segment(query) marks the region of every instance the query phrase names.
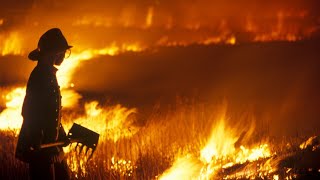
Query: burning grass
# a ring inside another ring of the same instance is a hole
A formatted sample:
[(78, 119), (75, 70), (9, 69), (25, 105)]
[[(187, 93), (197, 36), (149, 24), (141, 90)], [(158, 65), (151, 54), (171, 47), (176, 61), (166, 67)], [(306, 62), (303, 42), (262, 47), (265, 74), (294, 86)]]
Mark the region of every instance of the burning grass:
[[(65, 148), (68, 163), (74, 179), (240, 179), (295, 179), (310, 173), (318, 174), (318, 169), (307, 169), (303, 171), (292, 168), (290, 164), (293, 160), (282, 161), (287, 157), (297, 152), (301, 152), (299, 146), (301, 139), (296, 138), (292, 140), (274, 141), (265, 134), (260, 133), (263, 129), (257, 131), (255, 127), (254, 118), (246, 113), (240, 117), (231, 117), (226, 103), (214, 105), (187, 102), (181, 99), (176, 105), (172, 106), (165, 111), (160, 107), (156, 106), (151, 114), (146, 119), (141, 120), (137, 109), (132, 109), (117, 105), (102, 106), (97, 102), (85, 103), (82, 107), (63, 111), (63, 123), (68, 130), (73, 121), (98, 132), (101, 136), (97, 149), (92, 159), (88, 160), (84, 152), (79, 155), (75, 145)], [(2, 128), (0, 136), (1, 140), (0, 156), (1, 162), (1, 179), (26, 179), (28, 174), (27, 166), (14, 158), (14, 151), (17, 138), (17, 131)], [(312, 152), (319, 153), (319, 148), (317, 147)]]

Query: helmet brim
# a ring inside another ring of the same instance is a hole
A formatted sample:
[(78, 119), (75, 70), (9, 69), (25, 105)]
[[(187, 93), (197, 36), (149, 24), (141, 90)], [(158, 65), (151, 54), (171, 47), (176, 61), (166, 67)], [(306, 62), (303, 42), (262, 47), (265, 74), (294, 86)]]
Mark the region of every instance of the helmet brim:
[[(28, 58), (33, 61), (35, 61), (39, 60), (40, 56), (40, 52), (38, 48), (36, 49), (35, 49), (29, 53)], [(72, 48), (73, 46), (68, 45), (66, 49), (65, 50)]]
[(33, 61), (35, 61), (39, 60), (40, 54), (40, 53), (39, 49), (34, 49), (36, 50), (31, 51), (28, 56), (29, 59)]

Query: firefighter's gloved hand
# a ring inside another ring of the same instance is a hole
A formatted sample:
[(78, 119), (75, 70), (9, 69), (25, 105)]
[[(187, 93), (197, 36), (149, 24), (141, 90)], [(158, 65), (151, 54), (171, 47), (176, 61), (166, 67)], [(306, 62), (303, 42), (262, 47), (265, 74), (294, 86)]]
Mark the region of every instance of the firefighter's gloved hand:
[(37, 152), (41, 150), (42, 138), (43, 140), (44, 135), (43, 130), (35, 130), (30, 133), (28, 141), (29, 141), (31, 146), (30, 149), (31, 151), (35, 151)]
[(64, 147), (68, 146), (71, 142), (69, 138), (68, 137), (64, 137), (66, 138), (63, 138), (63, 142), (66, 142), (61, 146)]
[(33, 144), (30, 148), (31, 151), (37, 152), (41, 150), (41, 145), (39, 144)]
[(59, 129), (59, 136), (58, 141), (61, 141), (66, 142), (62, 145), (60, 146), (65, 147), (67, 146), (71, 143), (69, 138), (68, 138), (64, 129), (61, 123), (60, 122)]

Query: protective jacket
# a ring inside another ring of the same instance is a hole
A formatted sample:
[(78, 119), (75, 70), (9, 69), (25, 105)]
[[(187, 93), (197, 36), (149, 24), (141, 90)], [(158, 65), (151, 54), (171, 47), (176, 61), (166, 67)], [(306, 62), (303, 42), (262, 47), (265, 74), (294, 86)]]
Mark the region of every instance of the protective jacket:
[[(53, 66), (43, 65), (39, 63), (32, 72), (27, 83), (26, 95), (24, 100), (22, 109), (23, 123), (19, 135), (16, 150), (16, 158), (28, 163), (36, 161), (44, 161), (52, 163), (58, 162), (63, 159), (63, 152), (62, 147), (57, 147), (59, 146), (49, 148), (39, 149), (40, 145), (55, 142), (66, 138), (66, 134), (61, 124), (61, 98), (60, 89), (57, 81), (56, 74), (57, 69)], [(34, 150), (29, 149), (32, 147), (39, 147)]]

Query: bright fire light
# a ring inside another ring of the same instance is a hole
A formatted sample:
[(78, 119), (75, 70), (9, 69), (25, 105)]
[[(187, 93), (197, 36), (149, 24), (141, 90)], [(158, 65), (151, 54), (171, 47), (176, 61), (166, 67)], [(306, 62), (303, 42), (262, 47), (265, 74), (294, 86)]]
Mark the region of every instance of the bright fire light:
[(21, 112), (22, 104), (25, 94), (25, 88), (14, 88), (13, 90), (6, 93), (4, 91), (4, 93), (3, 97), (6, 102), (5, 106), (6, 108), (0, 114), (0, 130), (13, 130), (17, 133), (20, 129), (22, 124), (22, 119)]
[[(179, 177), (184, 177), (181, 179), (210, 179), (216, 176), (219, 171), (226, 168), (230, 167), (236, 164), (243, 164), (247, 162), (257, 161), (256, 160), (270, 157), (272, 155), (270, 150), (268, 144), (264, 144), (256, 146), (252, 148), (246, 148), (243, 144), (238, 148), (236, 148), (235, 144), (239, 138), (237, 131), (229, 128), (225, 125), (225, 121), (226, 115), (224, 110), (221, 115), (217, 122), (212, 129), (210, 137), (205, 146), (200, 150), (200, 155), (199, 157), (187, 155), (182, 157), (178, 157), (170, 168), (166, 171), (160, 177), (161, 180), (175, 179)], [(266, 172), (266, 168), (262, 168), (257, 171), (252, 171), (252, 173), (247, 172), (246, 176), (249, 174), (255, 177), (253, 174)], [(272, 168), (268, 168), (268, 173), (272, 172)]]
[[(59, 69), (57, 73), (58, 82), (61, 87), (62, 101), (62, 106), (66, 108), (72, 108), (77, 106), (78, 102), (81, 97), (77, 92), (72, 89), (75, 85), (75, 84), (71, 82), (75, 69), (79, 66), (82, 61), (89, 60), (95, 57), (102, 55), (108, 55), (112, 56), (123, 52), (132, 51), (136, 52), (144, 50), (137, 43), (129, 44), (123, 44), (119, 46), (115, 43), (113, 43), (109, 46), (101, 49), (91, 49), (85, 50), (80, 53), (74, 52), (71, 57), (65, 60)], [(4, 92), (4, 100), (6, 103), (5, 109), (0, 113), (0, 129), (4, 130), (9, 129), (13, 129), (18, 132), (20, 128), (22, 123), (21, 110), (23, 101), (25, 94), (25, 87), (17, 87), (8, 92)], [(1, 55), (14, 54), (22, 54), (20, 43), (19, 35), (16, 33), (12, 33), (6, 41)], [(109, 124), (114, 128), (118, 125), (114, 119), (114, 123)], [(118, 111), (125, 112), (121, 107), (115, 107)], [(116, 116), (122, 116), (116, 113), (115, 112)], [(135, 111), (135, 110), (129, 112), (129, 114)]]
[[(20, 55), (23, 53), (22, 40), (23, 36), (17, 32), (14, 32), (14, 31), (7, 34), (0, 34), (0, 55), (4, 56), (7, 55), (11, 54), (16, 55)], [(0, 22), (1, 24), (1, 19)]]
[[(175, 179), (197, 179), (201, 180), (216, 178), (224, 179), (241, 178), (253, 179), (259, 177), (263, 179), (265, 175), (275, 172), (276, 166), (271, 158), (274, 154), (268, 142), (262, 142), (250, 144), (241, 141), (241, 132), (238, 126), (230, 126), (225, 109), (213, 120), (214, 124), (205, 136), (196, 130), (189, 134), (201, 134), (198, 146), (194, 146), (191, 142), (186, 142), (186, 147), (193, 147), (188, 150), (176, 141), (174, 136), (167, 137), (170, 142), (166, 144), (161, 142), (166, 138), (168, 131), (159, 133), (161, 128), (165, 129), (168, 127), (160, 127), (162, 115), (148, 129), (142, 125), (137, 125), (137, 109), (125, 107), (121, 104), (113, 105), (102, 105), (96, 100), (84, 101), (81, 108), (79, 101), (83, 97), (74, 89), (78, 86), (72, 81), (75, 77), (75, 71), (80, 68), (82, 62), (92, 60), (101, 56), (115, 56), (129, 52), (140, 52), (161, 47), (200, 45), (205, 46), (219, 44), (230, 46), (240, 44), (244, 42), (260, 42), (283, 41), (292, 42), (307, 39), (319, 33), (319, 17), (313, 17), (312, 12), (279, 10), (261, 17), (245, 15), (238, 24), (226, 17), (211, 22), (209, 17), (202, 17), (192, 13), (192, 8), (186, 14), (186, 19), (177, 18), (174, 13), (161, 12), (162, 5), (157, 0), (157, 5), (147, 5), (139, 17), (136, 7), (128, 6), (122, 10), (118, 18), (104, 17), (89, 13), (68, 21), (65, 32), (76, 27), (81, 30), (70, 37), (75, 38), (84, 37), (80, 41), (89, 41), (82, 35), (88, 32), (82, 29), (93, 28), (92, 33), (100, 32), (100, 34), (92, 36), (92, 48), (83, 48), (85, 43), (73, 44), (72, 55), (64, 61), (57, 74), (58, 81), (61, 88), (63, 110), (72, 110), (72, 113), (63, 114), (63, 124), (66, 130), (70, 129), (73, 123), (77, 123), (100, 134), (99, 144), (111, 144), (115, 146), (113, 151), (103, 149), (99, 152), (107, 155), (106, 170), (125, 176), (134, 176), (137, 162), (144, 163), (142, 156), (154, 153), (163, 146), (168, 146), (175, 150), (171, 157), (165, 157), (171, 160), (159, 173), (156, 177), (162, 180)], [(26, 91), (26, 87), (13, 87), (1, 91), (0, 103), (0, 130), (7, 131), (12, 131), (17, 135), (23, 121), (21, 114), (22, 105)], [(22, 28), (17, 26), (16, 30), (0, 31), (0, 56), (26, 56), (31, 39), (27, 32), (31, 27)], [(87, 157), (74, 153), (75, 144), (63, 149), (68, 153), (68, 163), (72, 171), (76, 173), (76, 178), (81, 178), (78, 172), (87, 173)], [(314, 136), (300, 146), (301, 150), (312, 148), (313, 141), (318, 141), (318, 137)], [(222, 172), (237, 165), (243, 168), (226, 176), (222, 175)], [(0, 27), (7, 27), (7, 19), (0, 18)], [(118, 153), (122, 148), (135, 149), (124, 153)], [(273, 174), (271, 178), (276, 179), (282, 178), (277, 174)], [(120, 144), (121, 140), (128, 141), (126, 145)], [(137, 145), (149, 148), (147, 152)], [(40, 23), (29, 23), (38, 27)], [(128, 33), (119, 35), (117, 31)], [(188, 126), (190, 121), (182, 121)], [(316, 25), (314, 25), (313, 19), (317, 19)], [(250, 165), (251, 162), (257, 162), (256, 164)], [(250, 127), (247, 131), (254, 129)], [(151, 159), (160, 164), (157, 160)], [(161, 151), (161, 155), (166, 153)], [(182, 133), (178, 132), (174, 135)], [(186, 137), (186, 141), (190, 140)]]

